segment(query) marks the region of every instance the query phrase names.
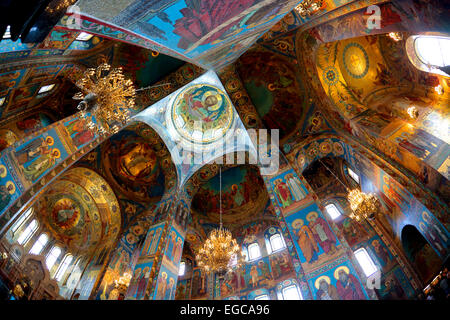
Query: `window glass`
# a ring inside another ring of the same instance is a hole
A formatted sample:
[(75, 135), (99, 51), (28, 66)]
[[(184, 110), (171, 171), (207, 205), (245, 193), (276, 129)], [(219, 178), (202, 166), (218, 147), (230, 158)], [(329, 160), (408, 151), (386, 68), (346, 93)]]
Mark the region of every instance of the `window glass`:
[(73, 256), (71, 255), (67, 255), (64, 259), (55, 276), (56, 281), (60, 281), (73, 259)]
[(3, 36), (3, 39), (9, 39), (11, 38), (10, 27), (11, 26), (7, 26), (7, 27)]
[(334, 220), (340, 216), (341, 216), (341, 214), (340, 212), (334, 204), (329, 204), (325, 206), (325, 208), (329, 216)]
[(61, 250), (59, 247), (56, 246), (52, 248), (48, 255), (46, 260), (46, 264), (49, 270), (51, 269), (60, 255), (62, 251)]
[(48, 241), (48, 236), (45, 234), (41, 234), (30, 250), (30, 253), (36, 255), (40, 254), (43, 248), (44, 248)]
[(272, 235), (270, 238), (270, 242), (272, 250), (272, 252), (279, 250), (285, 247), (284, 244), (283, 240), (280, 234), (277, 233), (277, 234)]
[(368, 277), (375, 273), (378, 269), (373, 261), (367, 252), (364, 248), (360, 248), (354, 252), (356, 258), (358, 262), (362, 268), (366, 276)]
[(55, 84), (49, 84), (51, 85), (46, 85), (41, 87), (38, 92), (38, 95), (41, 95), (47, 93), (52, 90), (55, 86)]
[(81, 41), (86, 41), (90, 40), (93, 36), (93, 35), (88, 33), (82, 32), (81, 32), (76, 39), (76, 40)]
[(33, 209), (31, 208), (21, 215), (21, 216), (14, 224), (11, 229), (12, 233), (15, 233), (21, 226), (30, 216), (33, 211)]
[(35, 219), (30, 222), (30, 223), (21, 234), (18, 239), (17, 242), (21, 245), (25, 245), (37, 229), (38, 228), (38, 224), (36, 219)]
[(450, 65), (450, 38), (430, 36), (420, 36), (415, 39), (415, 45), (416, 53), (419, 58), (424, 64), (429, 65), (435, 66), (442, 67)]
[(301, 300), (301, 297), (298, 289), (296, 285), (290, 285), (290, 286), (283, 288), (282, 292), (283, 300)]
[(347, 170), (348, 168), (348, 172), (351, 178), (359, 184), (359, 177), (352, 169), (348, 167)]
[(185, 262), (181, 262), (180, 264), (179, 271), (178, 275), (181, 276), (183, 276), (185, 273)]
[(252, 243), (248, 248), (249, 256), (249, 260), (253, 260), (257, 259), (261, 257), (261, 254), (259, 246), (257, 243)]

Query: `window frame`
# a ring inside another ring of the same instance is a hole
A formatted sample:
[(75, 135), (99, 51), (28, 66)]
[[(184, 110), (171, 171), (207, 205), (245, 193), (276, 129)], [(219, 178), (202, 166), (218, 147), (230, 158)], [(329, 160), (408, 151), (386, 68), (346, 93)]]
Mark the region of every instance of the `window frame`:
[[(50, 239), (50, 237), (45, 233), (41, 233), (41, 234), (38, 238), (34, 243), (32, 247), (30, 248), (29, 253), (34, 255), (38, 255), (41, 253), (48, 243)], [(35, 247), (38, 243), (42, 245), (39, 251), (37, 252), (32, 252)], [(40, 241), (40, 240), (44, 235), (46, 238), (46, 239), (43, 245)]]
[(37, 96), (38, 98), (43, 97), (49, 94), (56, 88), (56, 83), (49, 83), (51, 84), (47, 84), (40, 87), (38, 91)]
[[(275, 233), (269, 237), (269, 243), (271, 247), (271, 253), (274, 253), (282, 250), (286, 248), (286, 246), (284, 240), (282, 236), (278, 231), (277, 233)], [(274, 237), (278, 237), (281, 244), (281, 247), (277, 248), (279, 249), (274, 249), (274, 247), (272, 241), (272, 240)]]
[(24, 225), (34, 212), (34, 211), (33, 207), (31, 207), (24, 212), (23, 212), (17, 221), (12, 225), (10, 230), (13, 235), (13, 237), (23, 224)]
[(80, 33), (75, 40), (75, 41), (79, 41), (86, 42), (90, 40), (94, 37), (94, 34), (92, 34), (85, 32), (81, 31), (83, 32), (80, 32)]
[[(303, 300), (301, 293), (297, 284), (294, 283), (282, 288), (281, 291), (282, 300)], [(285, 295), (285, 291), (291, 288), (295, 288), (296, 291), (299, 299), (286, 299)]]
[[(379, 271), (379, 268), (368, 252), (365, 248), (362, 247), (354, 251), (354, 254), (357, 261), (363, 272), (368, 279), (370, 277)], [(358, 254), (361, 253), (367, 258), (367, 259), (374, 271), (372, 273), (368, 274), (367, 274), (366, 270), (358, 258)]]
[(409, 59), (412, 64), (418, 69), (425, 72), (429, 73), (442, 75), (447, 77), (450, 76), (441, 70), (433, 67), (427, 64), (427, 62), (423, 61), (419, 52), (417, 51), (416, 40), (421, 37), (449, 38), (448, 36), (444, 35), (434, 35), (418, 34), (409, 36), (406, 40), (405, 45), (406, 52)]
[[(260, 247), (258, 243), (256, 242), (252, 242), (254, 243), (249, 244), (247, 248), (248, 254), (248, 261), (254, 261), (260, 259), (262, 256)], [(258, 249), (259, 256), (257, 257), (252, 258), (251, 249), (253, 247), (259, 248)]]
[[(62, 248), (56, 245), (54, 245), (49, 251), (46, 257), (45, 262), (46, 265), (49, 271), (53, 268), (56, 262), (62, 253), (63, 253)], [(60, 251), (58, 255), (55, 258), (51, 266), (48, 265), (48, 261), (51, 255), (52, 256), (54, 257), (55, 256), (51, 253), (55, 250), (56, 250), (59, 249)]]
[[(74, 259), (73, 255), (69, 253), (67, 253), (62, 260), (55, 273), (54, 279), (59, 282), (63, 279), (65, 273), (66, 273)], [(71, 259), (67, 264), (66, 262), (68, 258), (72, 258)], [(58, 278), (59, 276), (59, 280)]]
[[(255, 296), (254, 300), (270, 300), (270, 298), (268, 294), (260, 294), (262, 295)], [(261, 298), (263, 297), (267, 297), (267, 299)]]
[[(186, 269), (186, 265), (185, 261), (181, 261), (183, 262), (180, 262), (180, 264), (178, 272), (178, 276), (181, 277), (185, 275)], [(182, 269), (183, 271), (183, 273), (179, 273), (181, 272)], [(182, 267), (183, 265), (183, 269)]]
[(360, 182), (360, 178), (359, 174), (356, 173), (352, 168), (348, 167), (347, 166), (347, 171), (349, 176), (350, 176), (353, 181), (355, 181), (359, 186)]
[[(20, 235), (17, 240), (17, 243), (23, 246), (27, 246), (26, 245), (39, 228), (39, 224), (36, 218), (30, 221), (30, 222), (25, 228)], [(24, 238), (22, 241), (19, 241), (23, 235), (34, 222), (35, 225)]]
[[(422, 62), (424, 65), (431, 66), (443, 67), (446, 66), (444, 59), (444, 57), (442, 57), (443, 66), (439, 65), (435, 65), (428, 61), (427, 62), (425, 58), (423, 55), (420, 51), (418, 43), (421, 39), (427, 39), (425, 38), (432, 39), (438, 39), (440, 43), (440, 40), (446, 40), (450, 42), (450, 38), (442, 36), (422, 35), (420, 35), (414, 38), (414, 47), (415, 53), (420, 62)], [(439, 43), (439, 48), (442, 54), (442, 47)]]
[[(325, 205), (325, 209), (328, 215), (333, 221), (338, 219), (338, 218), (342, 216), (342, 215), (341, 211), (340, 211), (335, 203), (329, 202), (331, 203), (329, 203)], [(338, 215), (334, 216), (330, 213), (329, 208), (330, 207), (331, 207), (335, 209), (337, 211)]]

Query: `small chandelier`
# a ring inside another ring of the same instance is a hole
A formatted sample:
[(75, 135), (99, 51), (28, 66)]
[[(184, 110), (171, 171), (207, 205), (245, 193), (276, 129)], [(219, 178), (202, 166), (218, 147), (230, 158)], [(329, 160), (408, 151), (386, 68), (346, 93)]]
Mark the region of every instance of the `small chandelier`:
[(232, 262), (236, 258), (237, 263), (242, 263), (242, 259), (238, 258), (240, 255), (240, 248), (235, 239), (233, 239), (231, 232), (223, 227), (222, 218), (221, 195), (222, 182), (221, 181), (221, 167), (220, 169), (220, 210), (219, 208), (220, 216), (220, 227), (211, 231), (208, 238), (203, 245), (197, 252), (196, 258), (198, 266), (207, 272), (220, 273), (230, 271), (237, 264)]
[(378, 210), (378, 200), (374, 194), (368, 194), (364, 193), (357, 189), (353, 189), (355, 190), (350, 191), (347, 197), (351, 208), (353, 212), (352, 212), (349, 217), (357, 221), (361, 221), (365, 219), (373, 219), (375, 216), (375, 214)]
[(323, 0), (305, 0), (294, 9), (304, 18), (311, 16), (321, 8), (323, 4)]
[(130, 282), (132, 278), (132, 276), (130, 273), (126, 272), (119, 278), (120, 279), (114, 281), (115, 285), (116, 288), (121, 292), (126, 292), (128, 288)]
[(414, 120), (418, 118), (419, 114), (419, 113), (416, 107), (414, 106), (410, 106), (407, 110), (407, 112), (410, 118)]
[(121, 126), (125, 125), (130, 118), (130, 110), (135, 106), (135, 97), (136, 91), (131, 80), (124, 77), (122, 68), (115, 68), (111, 70), (111, 66), (107, 63), (103, 63), (96, 68), (88, 68), (83, 74), (82, 78), (76, 81), (76, 85), (82, 92), (77, 93), (73, 98), (77, 100), (82, 100), (78, 106), (82, 117), (87, 123), (87, 127), (98, 134), (102, 134), (106, 133), (113, 134), (118, 132)]
[(403, 40), (403, 36), (402, 33), (398, 32), (390, 32), (389, 34), (388, 32), (388, 37), (389, 37), (396, 42)]
[(355, 189), (350, 191), (348, 187), (319, 159), (319, 161), (340, 183), (344, 186), (348, 193), (347, 198), (350, 204), (352, 211), (352, 213), (348, 216), (352, 219), (359, 222), (366, 219), (370, 219), (370, 220), (374, 218), (379, 209), (379, 202), (376, 196), (373, 193), (367, 194), (357, 189)]

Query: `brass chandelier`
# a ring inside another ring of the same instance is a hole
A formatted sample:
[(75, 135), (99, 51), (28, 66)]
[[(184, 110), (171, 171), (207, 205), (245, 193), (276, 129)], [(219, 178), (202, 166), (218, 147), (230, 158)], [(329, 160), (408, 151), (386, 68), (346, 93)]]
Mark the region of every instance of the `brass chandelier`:
[(351, 207), (352, 211), (349, 217), (355, 220), (360, 221), (366, 219), (374, 219), (375, 214), (378, 210), (378, 200), (374, 194), (367, 194), (362, 192), (358, 189), (353, 189), (355, 190), (350, 191), (347, 197)]
[[(240, 248), (236, 241), (232, 236), (231, 232), (223, 227), (222, 218), (221, 193), (222, 189), (221, 172), (220, 168), (220, 210), (219, 208), (220, 216), (220, 227), (211, 231), (208, 238), (203, 245), (198, 251), (196, 255), (197, 265), (208, 273), (220, 273), (230, 271), (233, 267), (242, 263), (242, 260), (240, 256)], [(234, 258), (236, 258), (235, 264), (233, 262)]]
[(379, 209), (379, 201), (373, 193), (367, 194), (363, 192), (356, 188), (351, 191), (321, 160), (319, 160), (322, 165), (344, 186), (348, 193), (347, 198), (350, 204), (352, 211), (352, 213), (348, 216), (352, 219), (359, 222), (368, 219), (373, 219), (378, 211)]
[(321, 8), (323, 4), (323, 0), (304, 0), (303, 2), (298, 5), (295, 9), (303, 18), (306, 18), (312, 15), (316, 12)]
[(135, 96), (136, 92), (133, 83), (130, 79), (125, 79), (122, 68), (115, 68), (111, 70), (111, 66), (107, 63), (103, 63), (96, 68), (89, 68), (83, 74), (82, 78), (76, 81), (76, 85), (81, 91), (72, 98), (78, 100), (82, 100), (78, 105), (81, 115), (81, 117), (85, 119), (87, 127), (99, 134), (113, 134), (119, 131), (121, 126), (125, 125), (130, 118), (130, 109), (134, 108), (135, 104)]

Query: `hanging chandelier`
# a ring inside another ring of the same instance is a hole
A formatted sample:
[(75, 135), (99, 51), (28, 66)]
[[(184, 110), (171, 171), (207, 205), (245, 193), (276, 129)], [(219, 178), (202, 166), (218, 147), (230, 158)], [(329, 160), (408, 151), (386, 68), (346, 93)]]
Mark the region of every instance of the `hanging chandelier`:
[(240, 248), (236, 241), (232, 236), (231, 232), (223, 227), (222, 219), (221, 194), (222, 183), (221, 180), (221, 167), (220, 170), (220, 207), (219, 211), (220, 215), (220, 227), (211, 231), (208, 238), (203, 245), (198, 251), (196, 255), (197, 265), (208, 273), (220, 273), (229, 271), (233, 268), (242, 264), (242, 258), (240, 254)]
[(103, 63), (96, 68), (89, 68), (83, 74), (82, 78), (76, 81), (76, 85), (81, 91), (72, 98), (78, 100), (82, 100), (78, 106), (82, 118), (85, 119), (87, 127), (98, 134), (113, 134), (118, 132), (121, 126), (125, 125), (130, 118), (130, 110), (135, 106), (135, 96), (136, 92), (133, 83), (130, 79), (125, 79), (122, 68), (115, 68), (111, 70), (111, 66), (107, 63)]
[(295, 9), (303, 18), (309, 17), (321, 9), (323, 5), (323, 0), (304, 0), (303, 2), (298, 5)]
[(368, 219), (373, 219), (378, 211), (379, 209), (379, 201), (375, 195), (371, 193), (367, 194), (357, 189), (350, 190), (319, 158), (320, 163), (344, 186), (348, 193), (347, 198), (349, 202), (352, 212), (349, 216), (352, 219), (359, 222)]
[(352, 211), (349, 217), (357, 221), (361, 221), (365, 219), (374, 219), (375, 214), (378, 210), (378, 200), (374, 194), (367, 194), (362, 192), (358, 189), (353, 189), (355, 190), (350, 191), (347, 197), (351, 207)]

